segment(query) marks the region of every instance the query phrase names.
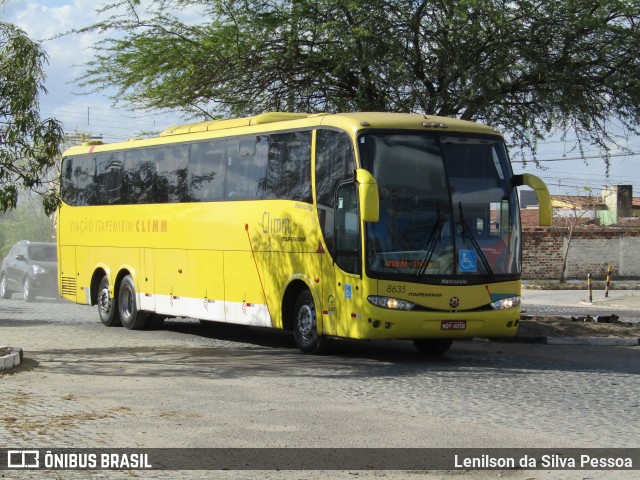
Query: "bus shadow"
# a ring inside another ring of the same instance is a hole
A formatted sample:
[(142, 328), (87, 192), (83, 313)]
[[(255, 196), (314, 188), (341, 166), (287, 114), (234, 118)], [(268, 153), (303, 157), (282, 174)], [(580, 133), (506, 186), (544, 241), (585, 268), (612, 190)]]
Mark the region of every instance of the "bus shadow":
[[(298, 350), (292, 332), (271, 328), (257, 327), (208, 321), (204, 322), (191, 321), (187, 322), (175, 319), (169, 319), (164, 321), (162, 328), (169, 331), (223, 341), (239, 346), (244, 344), (277, 349), (281, 348), (294, 350), (298, 354), (305, 355)], [(330, 339), (326, 351), (321, 357), (336, 356), (358, 357), (359, 356), (375, 358), (391, 355), (421, 359), (437, 360), (439, 357), (429, 357), (418, 353), (411, 341), (397, 341), (391, 340), (375, 341), (344, 339)]]
[(296, 349), (297, 348), (292, 334), (281, 330), (266, 328), (254, 327), (210, 321), (202, 322), (186, 322), (178, 320), (170, 319), (164, 321), (162, 328), (169, 331), (197, 336), (204, 338), (229, 342), (236, 344), (249, 344), (262, 347)]
[(174, 319), (169, 319), (164, 322), (162, 329), (176, 333), (219, 341), (228, 342), (230, 348), (250, 346), (264, 347), (263, 353), (279, 355), (283, 349), (300, 357), (323, 362), (332, 359), (339, 359), (347, 361), (360, 361), (401, 364), (434, 365), (450, 365), (456, 363), (460, 363), (460, 359), (453, 354), (463, 342), (454, 342), (451, 353), (437, 356), (428, 356), (418, 352), (411, 341), (395, 340), (384, 340), (376, 341), (345, 339), (330, 339), (325, 352), (321, 355), (309, 355), (299, 351), (291, 332), (268, 328), (247, 326), (217, 322), (201, 322), (194, 321), (186, 322)]
[[(350, 365), (356, 369), (363, 368), (370, 374), (380, 373), (386, 375), (387, 367), (397, 368), (396, 373), (413, 374), (419, 372), (477, 367), (493, 375), (543, 371), (608, 371), (614, 373), (637, 373), (637, 363), (640, 359), (640, 348), (617, 349), (609, 347), (504, 343), (489, 341), (458, 340), (454, 342), (450, 350), (443, 355), (435, 356), (423, 355), (416, 350), (411, 341), (395, 340), (372, 341), (344, 339), (332, 339), (326, 352), (322, 355), (308, 355), (299, 351), (291, 333), (273, 329), (207, 322), (203, 325), (197, 322), (166, 321), (164, 328), (173, 332), (228, 343), (222, 347), (234, 351), (259, 348), (260, 354), (269, 357), (269, 363), (276, 357), (284, 355), (288, 358), (296, 358), (295, 362), (311, 365)], [(603, 355), (603, 350), (609, 353)]]

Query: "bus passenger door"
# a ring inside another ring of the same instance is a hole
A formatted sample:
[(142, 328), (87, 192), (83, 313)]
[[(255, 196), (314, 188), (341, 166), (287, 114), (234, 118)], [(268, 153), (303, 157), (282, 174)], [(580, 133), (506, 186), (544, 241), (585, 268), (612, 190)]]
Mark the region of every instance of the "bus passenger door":
[(330, 286), (323, 288), (323, 333), (341, 336), (353, 336), (353, 319), (357, 314), (357, 299), (361, 290), (360, 263), (360, 225), (358, 213), (357, 194), (356, 184), (352, 181), (341, 184), (336, 191), (335, 210), (326, 213), (333, 216), (333, 236), (330, 248), (330, 253), (325, 262), (325, 271), (324, 276)]
[(315, 193), (320, 225), (327, 250), (323, 256), (322, 289), (322, 333), (329, 335), (342, 335), (350, 329), (353, 299), (358, 291), (360, 270), (358, 253), (359, 239), (359, 226), (354, 175), (356, 165), (352, 140), (347, 132), (321, 128), (315, 131)]

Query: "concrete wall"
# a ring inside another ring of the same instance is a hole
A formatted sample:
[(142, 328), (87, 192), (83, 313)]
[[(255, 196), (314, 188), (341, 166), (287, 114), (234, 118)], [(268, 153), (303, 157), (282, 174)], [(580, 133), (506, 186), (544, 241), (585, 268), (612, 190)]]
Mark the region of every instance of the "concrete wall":
[[(586, 279), (588, 273), (592, 273), (596, 279), (604, 279), (608, 265), (612, 265), (615, 278), (640, 278), (640, 232), (636, 229), (586, 228), (574, 230), (571, 242), (565, 278), (573, 278)], [(559, 280), (561, 273), (563, 256), (568, 240), (568, 230), (560, 228), (535, 228), (523, 230), (523, 279), (548, 279)]]

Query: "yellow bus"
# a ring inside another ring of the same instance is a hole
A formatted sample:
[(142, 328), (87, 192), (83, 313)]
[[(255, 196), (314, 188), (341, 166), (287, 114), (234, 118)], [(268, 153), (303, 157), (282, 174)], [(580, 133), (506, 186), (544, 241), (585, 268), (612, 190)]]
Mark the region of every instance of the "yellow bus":
[(455, 339), (515, 335), (520, 316), (521, 234), (516, 186), (529, 185), (538, 193), (541, 225), (551, 222), (549, 192), (537, 176), (513, 174), (502, 136), (492, 128), (471, 122), (414, 114), (376, 113), (308, 114), (274, 112), (243, 118), (197, 123), (166, 129), (158, 137), (111, 144), (92, 143), (70, 148), (63, 155), (58, 223), (59, 287), (62, 297), (81, 304), (97, 305), (100, 319), (107, 326), (122, 325), (129, 329), (143, 329), (151, 319), (180, 317), (291, 330), (298, 346), (303, 352), (320, 353), (332, 338), (412, 340), (420, 353), (443, 354)]

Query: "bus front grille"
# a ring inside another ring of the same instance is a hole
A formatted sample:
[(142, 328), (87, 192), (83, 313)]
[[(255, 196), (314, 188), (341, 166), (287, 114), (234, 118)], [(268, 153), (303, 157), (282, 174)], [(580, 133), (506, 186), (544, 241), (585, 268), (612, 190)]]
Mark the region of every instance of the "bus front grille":
[(76, 296), (76, 277), (62, 277), (61, 282), (61, 294), (63, 295)]

